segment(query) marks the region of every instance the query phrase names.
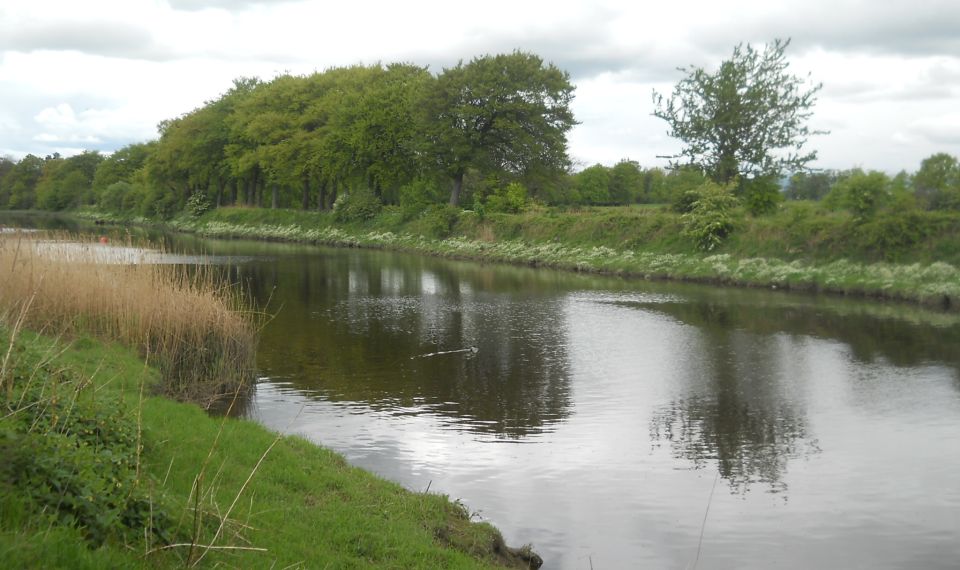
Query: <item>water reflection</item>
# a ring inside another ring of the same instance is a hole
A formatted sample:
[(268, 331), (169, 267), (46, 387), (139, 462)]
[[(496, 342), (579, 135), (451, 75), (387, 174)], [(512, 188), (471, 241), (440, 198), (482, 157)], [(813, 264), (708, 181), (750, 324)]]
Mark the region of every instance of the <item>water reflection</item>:
[(904, 305), (875, 303), (826, 297), (809, 297), (780, 294), (758, 295), (755, 291), (727, 290), (700, 293), (677, 302), (655, 303), (624, 303), (620, 304), (670, 316), (680, 322), (708, 330), (742, 330), (758, 335), (786, 334), (794, 338), (810, 337), (835, 340), (849, 346), (853, 357), (861, 363), (874, 363), (880, 360), (901, 367), (915, 366), (933, 362), (946, 363), (960, 370), (960, 351), (954, 350), (960, 341), (960, 316), (955, 313), (938, 313)]
[[(261, 339), (260, 364), (275, 379), (285, 379), (293, 387), (317, 398), (407, 413), (414, 407), (421, 412), (457, 418), (451, 427), (508, 438), (518, 438), (547, 430), (570, 413), (569, 372), (563, 348), (565, 329), (560, 299), (538, 295), (536, 281), (523, 281), (530, 287), (524, 295), (516, 296), (515, 272), (475, 266), (468, 270), (429, 260), (383, 253), (359, 256), (317, 255), (277, 258), (240, 268), (239, 277), (247, 282), (254, 298), (277, 309), (275, 318), (268, 324)], [(425, 358), (426, 354), (459, 351)]]
[(900, 306), (891, 310), (823, 299), (801, 301), (774, 296), (765, 299), (736, 292), (720, 292), (676, 302), (641, 303), (621, 302), (617, 304), (665, 315), (699, 330), (701, 341), (696, 351), (700, 358), (686, 358), (687, 393), (656, 410), (650, 422), (650, 438), (656, 445), (669, 444), (675, 457), (686, 459), (699, 469), (716, 462), (719, 473), (735, 492), (746, 492), (754, 481), (766, 484), (771, 492), (786, 491), (785, 477), (788, 461), (820, 452), (819, 446), (807, 423), (802, 405), (806, 398), (788, 395), (797, 389), (796, 380), (808, 373), (805, 362), (796, 360), (808, 338), (825, 338), (847, 345), (851, 358), (866, 364), (878, 361), (900, 367), (916, 366), (931, 362), (951, 364), (955, 370), (960, 368), (960, 353), (954, 350), (960, 333), (951, 314), (938, 319), (909, 319), (917, 312)]
[(790, 363), (776, 357), (782, 353), (774, 339), (708, 328), (703, 330), (702, 358), (686, 363), (686, 394), (658, 408), (650, 420), (650, 439), (655, 446), (669, 444), (675, 458), (688, 460), (698, 469), (714, 465), (734, 492), (746, 492), (752, 483), (764, 483), (771, 492), (786, 492), (787, 486), (784, 480), (789, 460), (819, 452), (816, 440), (810, 435), (801, 401), (786, 394)]

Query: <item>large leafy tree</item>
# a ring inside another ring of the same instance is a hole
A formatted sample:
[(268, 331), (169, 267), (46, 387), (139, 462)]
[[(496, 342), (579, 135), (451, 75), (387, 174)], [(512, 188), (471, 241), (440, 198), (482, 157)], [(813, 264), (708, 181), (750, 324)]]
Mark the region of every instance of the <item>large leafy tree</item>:
[(913, 185), (917, 196), (926, 207), (933, 209), (960, 209), (960, 160), (946, 153), (937, 153), (923, 160), (919, 169), (913, 179)]
[(575, 177), (576, 200), (579, 202), (594, 205), (606, 204), (610, 202), (610, 196), (609, 192), (610, 184), (611, 172), (609, 168), (600, 164), (596, 164), (581, 171)]
[(836, 172), (828, 170), (819, 172), (797, 172), (790, 177), (786, 190), (786, 194), (789, 199), (796, 200), (821, 200), (827, 195), (838, 177)]
[(654, 91), (655, 116), (668, 121), (670, 135), (679, 139), (685, 144), (681, 153), (673, 157), (675, 165), (685, 162), (700, 167), (716, 182), (725, 184), (739, 177), (748, 178), (779, 175), (784, 171), (801, 170), (816, 157), (816, 152), (803, 149), (809, 136), (822, 133), (806, 126), (822, 84), (811, 85), (806, 78), (799, 78), (789, 73), (785, 53), (790, 41), (777, 40), (760, 50), (748, 44), (736, 46), (730, 59), (724, 61), (713, 74), (699, 67), (680, 68), (686, 75), (676, 86), (668, 98)]
[(7, 176), (15, 167), (16, 163), (12, 158), (5, 156), (0, 156), (0, 208), (4, 208), (8, 203), (10, 194), (5, 180)]
[(628, 204), (641, 197), (643, 190), (643, 174), (638, 162), (627, 159), (623, 159), (611, 168), (610, 175), (609, 193), (611, 201), (618, 204)]
[(92, 203), (93, 199), (91, 187), (97, 167), (105, 158), (96, 151), (86, 151), (70, 158), (50, 157), (44, 161), (41, 175), (36, 185), (36, 207), (47, 210), (60, 210)]
[(566, 146), (566, 134), (576, 123), (570, 108), (574, 89), (568, 74), (551, 64), (547, 65), (536, 55), (517, 51), (510, 54), (486, 55), (444, 70), (426, 93), (422, 107), (424, 114), (424, 138), (428, 143), (422, 154), (429, 166), (443, 171), (453, 179), (450, 204), (458, 205), (465, 173), (473, 167), (485, 174), (522, 174), (543, 167), (562, 169), (569, 165)]
[(417, 176), (415, 146), (417, 140), (416, 123), (416, 104), (432, 80), (426, 68), (405, 64), (392, 64), (383, 69), (376, 67), (373, 79), (354, 105), (348, 106), (353, 110), (354, 116), (347, 129), (358, 169), (378, 196), (388, 202), (397, 202), (399, 188)]
[(33, 207), (36, 199), (35, 188), (42, 174), (45, 160), (29, 153), (18, 162), (3, 179), (3, 193), (7, 199), (6, 204), (0, 204), (11, 209), (28, 209)]

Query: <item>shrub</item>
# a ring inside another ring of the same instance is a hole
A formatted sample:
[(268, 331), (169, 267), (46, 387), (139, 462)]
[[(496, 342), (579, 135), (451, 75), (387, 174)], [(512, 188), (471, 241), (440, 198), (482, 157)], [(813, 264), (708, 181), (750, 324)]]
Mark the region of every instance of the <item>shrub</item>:
[(420, 234), (430, 238), (443, 239), (449, 237), (452, 233), (459, 219), (460, 209), (445, 203), (444, 205), (434, 205), (428, 208), (414, 226)]
[(701, 198), (700, 192), (697, 190), (686, 190), (677, 194), (676, 194), (670, 206), (673, 211), (682, 214), (686, 214), (692, 211), (696, 202)]
[(417, 179), (399, 189), (399, 200), (401, 210), (404, 220), (410, 220), (414, 219), (420, 215), (433, 205), (437, 204), (443, 200), (438, 191), (436, 184), (428, 180), (422, 179)]
[(729, 187), (724, 188), (708, 181), (697, 190), (699, 197), (692, 205), (691, 210), (683, 215), (684, 235), (693, 239), (697, 247), (704, 251), (714, 251), (735, 230), (736, 222), (733, 210), (737, 205), (737, 200), (733, 195)]
[(196, 192), (191, 195), (186, 204), (186, 210), (188, 214), (195, 217), (199, 217), (211, 209), (211, 204), (205, 193), (201, 192)]
[(743, 204), (750, 213), (755, 216), (765, 215), (776, 211), (783, 199), (778, 182), (771, 177), (763, 177), (747, 180), (742, 180), (740, 184), (740, 194)]
[(147, 487), (138, 479), (139, 444), (138, 427), (118, 400), (100, 395), (94, 398), (92, 385), (68, 371), (45, 364), (35, 369), (23, 369), (17, 362), (9, 378), (16, 386), (0, 410), (0, 453), (4, 458), (0, 471), (0, 483), (11, 483), (18, 491), (20, 498), (33, 510), (46, 513), (59, 522), (79, 528), (95, 546), (114, 536), (124, 537), (128, 540), (142, 537), (146, 528), (164, 543), (170, 540), (165, 529), (173, 526), (169, 516), (151, 501)]
[(856, 171), (849, 176), (837, 182), (826, 199), (828, 206), (844, 208), (852, 212), (859, 222), (873, 216), (880, 208), (888, 203), (891, 197), (889, 179), (884, 173), (875, 171), (867, 173)]
[(513, 182), (504, 187), (498, 187), (493, 194), (487, 197), (486, 203), (486, 207), (490, 212), (519, 213), (526, 209), (527, 203), (527, 189), (521, 184), (517, 182)]
[(926, 240), (934, 231), (934, 226), (929, 215), (918, 210), (884, 212), (856, 227), (856, 240), (864, 251), (874, 251), (880, 257), (888, 261), (897, 261), (906, 256), (913, 246)]
[(366, 221), (375, 217), (381, 210), (383, 205), (379, 198), (368, 188), (360, 188), (340, 195), (333, 206), (334, 219), (338, 222), (351, 222)]

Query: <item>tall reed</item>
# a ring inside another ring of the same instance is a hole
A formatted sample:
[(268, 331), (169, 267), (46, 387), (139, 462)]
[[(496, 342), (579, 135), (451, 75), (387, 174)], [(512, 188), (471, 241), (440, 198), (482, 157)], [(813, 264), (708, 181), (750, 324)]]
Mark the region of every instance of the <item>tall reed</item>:
[(162, 372), (162, 391), (176, 399), (193, 401), (208, 407), (222, 397), (232, 395), (249, 387), (253, 377), (256, 342), (256, 316), (247, 309), (235, 289), (218, 277), (209, 264), (187, 267), (180, 265), (135, 262), (141, 250), (134, 248), (111, 249), (101, 244), (83, 243), (64, 235), (52, 237), (21, 233), (0, 235), (0, 313), (16, 314), (25, 303), (31, 303), (24, 325), (31, 329), (58, 334), (85, 334), (135, 347)]

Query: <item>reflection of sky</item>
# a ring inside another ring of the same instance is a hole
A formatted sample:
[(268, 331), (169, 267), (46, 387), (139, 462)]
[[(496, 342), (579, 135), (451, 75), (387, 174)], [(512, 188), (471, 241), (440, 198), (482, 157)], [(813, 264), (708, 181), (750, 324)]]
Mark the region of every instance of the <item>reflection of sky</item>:
[(218, 265), (243, 263), (254, 259), (248, 256), (222, 256), (183, 254), (170, 253), (154, 249), (115, 245), (107, 243), (88, 243), (65, 241), (39, 241), (31, 243), (38, 253), (69, 262), (84, 262), (106, 264), (174, 265)]
[[(882, 361), (863, 363), (841, 342), (808, 336), (704, 328), (679, 321), (664, 313), (625, 306), (621, 302), (654, 304), (678, 298), (644, 293), (559, 293), (556, 299), (540, 300), (538, 319), (548, 321), (546, 306), (557, 311), (556, 322), (530, 328), (535, 335), (556, 329), (570, 385), (571, 412), (548, 429), (507, 440), (469, 425), (471, 419), (438, 412), (436, 404), (415, 402), (373, 408), (364, 402), (333, 402), (307, 397), (280, 382), (259, 385), (254, 414), (268, 426), (303, 435), (344, 453), (351, 462), (415, 489), (447, 493), (498, 526), (512, 545), (531, 541), (552, 568), (690, 567), (696, 557), (698, 540), (711, 493), (699, 568), (946, 567), (960, 556), (960, 493), (955, 474), (960, 471), (960, 399), (953, 369), (936, 364), (900, 368)], [(427, 271), (421, 274), (421, 296), (412, 298), (403, 277), (388, 272), (379, 284), (396, 297), (390, 303), (372, 298), (343, 310), (366, 311), (350, 317), (365, 322), (386, 304), (403, 301), (427, 324), (425, 330), (444, 330), (451, 307), (463, 312), (464, 339), (492, 316), (503, 322), (523, 305), (505, 296), (499, 309), (495, 298), (480, 291), (452, 306), (440, 280)], [(715, 429), (739, 442), (749, 485), (739, 486), (717, 477), (717, 449), (708, 438), (689, 448), (651, 436), (650, 424), (662, 409), (675, 410), (677, 420)], [(729, 421), (708, 404), (722, 397), (739, 405), (752, 421)], [(775, 460), (779, 485), (771, 485), (751, 471), (757, 461)], [(768, 426), (773, 439), (763, 439), (764, 432), (740, 433), (755, 426)], [(365, 280), (351, 278), (351, 291), (366, 290)]]

